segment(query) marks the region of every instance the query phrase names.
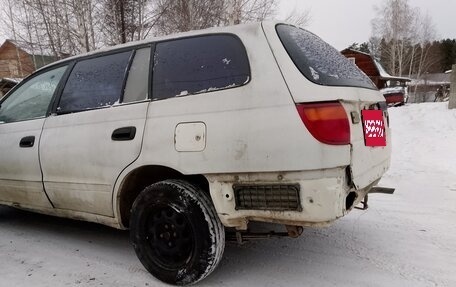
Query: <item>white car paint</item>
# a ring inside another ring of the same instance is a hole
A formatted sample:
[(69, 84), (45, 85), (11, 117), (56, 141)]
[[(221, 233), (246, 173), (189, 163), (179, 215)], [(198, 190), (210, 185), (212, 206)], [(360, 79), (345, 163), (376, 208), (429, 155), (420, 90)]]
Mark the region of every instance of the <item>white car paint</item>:
[(181, 152), (200, 152), (204, 150), (206, 146), (206, 125), (201, 122), (195, 122), (191, 123), (180, 123), (176, 126), (175, 131), (175, 147), (176, 151)]
[[(113, 185), (121, 171), (138, 157), (141, 150), (142, 139), (148, 102), (127, 105), (119, 105), (111, 108), (61, 115), (52, 115), (46, 119), (41, 140), (40, 151), (44, 184), (47, 193), (51, 201), (57, 209), (71, 210), (113, 217), (112, 196)], [(136, 126), (136, 137), (131, 141), (111, 141), (111, 135), (116, 128)]]
[[(387, 130), (388, 144), (387, 148), (370, 148), (363, 146), (362, 123), (351, 123), (351, 145), (323, 145), (307, 131), (296, 109), (295, 103), (338, 100), (343, 103), (349, 119), (352, 111), (357, 111), (384, 100), (379, 92), (362, 88), (321, 86), (308, 81), (298, 70), (283, 47), (275, 30), (275, 23), (259, 23), (196, 31), (128, 44), (87, 54), (91, 55), (168, 39), (216, 33), (231, 33), (237, 35), (245, 46), (250, 63), (251, 80), (244, 86), (157, 101), (148, 101), (64, 115), (52, 115), (45, 120), (40, 147), (41, 164), (45, 189), (55, 208), (43, 208), (21, 201), (19, 206), (40, 212), (98, 222), (119, 228), (126, 228), (121, 219), (120, 200), (125, 181), (135, 170), (145, 166), (163, 166), (187, 175), (203, 175), (209, 182), (212, 199), (222, 222), (226, 226), (246, 229), (249, 219), (293, 225), (326, 225), (348, 212), (345, 207), (345, 198), (349, 192), (356, 192), (358, 203), (389, 167), (390, 147), (390, 134)], [(245, 211), (236, 210), (233, 201), (232, 184), (239, 183), (299, 183), (301, 190), (300, 198), (303, 211), (278, 212), (253, 210)], [(123, 126), (136, 126), (137, 134), (133, 142), (123, 143), (111, 142), (110, 136), (113, 130)], [(346, 170), (350, 165), (354, 187), (349, 187)], [(201, 123), (182, 132), (179, 127), (186, 123)], [(188, 135), (204, 138), (204, 148), (201, 141), (189, 141)], [(7, 130), (6, 125), (0, 125), (0, 135)]]
[[(29, 121), (6, 124), (0, 124), (0, 202), (15, 205), (19, 205), (24, 204), (33, 206), (36, 208), (51, 208), (52, 206), (47, 198), (43, 188), (38, 152), (38, 146), (44, 118)], [(19, 144), (22, 138), (33, 135), (36, 138), (33, 147), (22, 148)]]

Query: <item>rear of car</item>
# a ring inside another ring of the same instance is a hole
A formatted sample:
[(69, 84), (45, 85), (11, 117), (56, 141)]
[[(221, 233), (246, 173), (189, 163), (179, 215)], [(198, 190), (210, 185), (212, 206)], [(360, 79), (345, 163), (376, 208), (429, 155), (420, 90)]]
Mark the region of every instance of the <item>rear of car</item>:
[(384, 97), (388, 106), (400, 106), (405, 104), (406, 102), (407, 96), (407, 92), (406, 88), (402, 87), (389, 87), (380, 90)]
[[(166, 37), (154, 42), (150, 95), (140, 156), (121, 172), (116, 189), (121, 191), (116, 198), (124, 225), (129, 224), (131, 240), (141, 263), (157, 278), (168, 283), (182, 285), (196, 283), (214, 270), (221, 258), (225, 242), (225, 227), (229, 227), (228, 237), (235, 231), (237, 241), (263, 236), (248, 231), (249, 222), (256, 221), (278, 223), (286, 226), (285, 236), (299, 237), (303, 226), (324, 226), (344, 215), (360, 202), (381, 177), (389, 166), (390, 140), (387, 111), (384, 99), (368, 78), (349, 61), (315, 35), (292, 26), (272, 23), (254, 23)], [(137, 181), (143, 187), (139, 194), (127, 191), (137, 190)]]
[[(349, 180), (356, 189), (366, 188), (380, 178), (388, 168), (391, 151), (391, 140), (388, 113), (382, 96), (370, 79), (351, 62), (317, 36), (307, 31), (289, 25), (279, 24), (274, 27), (282, 44), (295, 66), (307, 80), (296, 81), (297, 71), (286, 58), (280, 48), (274, 49), (278, 62), (301, 117), (310, 133), (324, 145), (350, 146), (350, 153)], [(266, 34), (270, 33), (271, 26), (265, 25)], [(378, 138), (377, 142), (372, 143), (371, 138)], [(269, 37), (271, 43), (275, 41)]]
[[(211, 193), (218, 212), (224, 225), (246, 230), (248, 221), (261, 221), (281, 223), (287, 225), (312, 226), (323, 226), (344, 215), (363, 199), (372, 187), (376, 185), (390, 165), (391, 139), (388, 114), (384, 98), (367, 76), (336, 50), (312, 33), (290, 25), (271, 23), (263, 23), (262, 28), (282, 78), (285, 83), (294, 108), (289, 110), (289, 115), (278, 114), (276, 118), (288, 132), (275, 142), (288, 164), (284, 167), (271, 161), (271, 172), (252, 172), (233, 177), (216, 175), (208, 175), (211, 185)], [(270, 129), (271, 137), (278, 133), (273, 124), (263, 128)], [(280, 120), (284, 117), (288, 119), (286, 124)], [(275, 153), (271, 152), (272, 159)]]

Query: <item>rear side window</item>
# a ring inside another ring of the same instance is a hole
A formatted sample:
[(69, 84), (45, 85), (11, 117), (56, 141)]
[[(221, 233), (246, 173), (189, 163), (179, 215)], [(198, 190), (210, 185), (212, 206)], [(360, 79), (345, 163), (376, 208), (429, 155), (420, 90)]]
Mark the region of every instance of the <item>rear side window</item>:
[(148, 97), (149, 69), (150, 55), (151, 53), (150, 48), (142, 48), (137, 50), (129, 71), (128, 79), (126, 83), (123, 100), (122, 103), (129, 103), (146, 100)]
[(230, 35), (211, 35), (207, 36), (188, 38), (158, 43), (156, 47), (154, 63), (153, 80), (153, 99), (156, 100), (178, 96), (182, 96), (207, 92), (241, 86), (247, 83), (250, 79), (250, 68), (247, 55), (244, 47), (241, 41), (236, 36)]
[(74, 67), (68, 79), (62, 94), (58, 109), (59, 113), (73, 112), (110, 106), (119, 101), (122, 91), (130, 57), (133, 52), (129, 51), (121, 53), (103, 56), (95, 58), (79, 61)]
[(360, 87), (372, 89), (376, 89), (371, 80), (348, 59), (338, 51), (314, 34), (302, 29), (297, 28), (293, 26), (283, 24), (275, 26), (280, 39), (286, 50), (297, 67), (304, 76), (311, 81), (317, 84), (331, 86), (347, 86)]

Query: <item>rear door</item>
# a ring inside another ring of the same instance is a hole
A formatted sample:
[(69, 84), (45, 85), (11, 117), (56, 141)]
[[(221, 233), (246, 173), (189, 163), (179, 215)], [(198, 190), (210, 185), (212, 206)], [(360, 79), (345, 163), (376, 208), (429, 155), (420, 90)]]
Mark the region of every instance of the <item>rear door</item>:
[[(345, 111), (344, 119), (348, 120), (349, 138), (344, 144), (350, 147), (350, 162), (346, 162), (350, 169), (353, 182), (356, 188), (364, 188), (379, 179), (389, 166), (389, 162), (391, 150), (391, 142), (384, 96), (380, 93), (369, 78), (350, 61), (328, 44), (312, 33), (293, 26), (282, 24), (264, 23), (263, 28), (273, 51), (296, 106), (311, 106), (311, 113), (317, 123), (326, 119), (318, 117), (323, 116), (329, 121), (339, 120), (339, 115), (329, 113), (333, 105), (338, 106), (342, 105)], [(386, 139), (385, 144), (375, 145), (369, 143), (368, 137), (374, 135), (368, 131), (372, 126), (372, 130), (382, 129), (383, 133), (375, 134)], [(371, 113), (376, 114), (376, 121), (372, 122), (367, 118), (365, 110), (378, 110)], [(329, 124), (323, 125), (329, 132), (333, 132)], [(323, 112), (318, 115), (318, 110), (323, 106)], [(321, 133), (321, 129), (313, 133), (313, 135)], [(339, 142), (341, 149), (345, 142)], [(330, 140), (321, 144), (331, 144)], [(339, 125), (332, 128), (338, 129)]]
[(386, 103), (382, 102), (378, 103), (366, 102), (352, 102), (345, 104), (346, 110), (350, 113), (352, 125), (351, 132), (351, 137), (352, 155), (350, 168), (353, 182), (356, 188), (363, 188), (371, 184), (381, 177), (386, 172), (390, 165), (391, 145), (391, 133), (389, 127), (389, 120)]
[(42, 129), (48, 109), (58, 85), (67, 68), (63, 66), (42, 72), (25, 81), (0, 103), (0, 202), (8, 203), (23, 206), (52, 208), (43, 188), (38, 149)]
[(44, 185), (51, 201), (56, 208), (90, 213), (107, 216), (113, 216), (112, 194), (114, 185), (119, 174), (139, 156), (148, 104), (148, 84), (150, 47), (135, 50), (130, 50), (77, 61), (68, 77), (53, 115), (46, 120), (43, 131), (40, 148)]

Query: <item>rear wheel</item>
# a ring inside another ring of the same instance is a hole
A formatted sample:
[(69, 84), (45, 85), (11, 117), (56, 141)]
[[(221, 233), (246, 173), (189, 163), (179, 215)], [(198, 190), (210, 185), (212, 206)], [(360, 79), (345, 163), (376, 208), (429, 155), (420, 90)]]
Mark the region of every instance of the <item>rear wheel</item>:
[(130, 233), (131, 241), (138, 257), (147, 270), (158, 279), (170, 284), (181, 285), (196, 283), (210, 274), (215, 268), (222, 257), (225, 241), (224, 229), (208, 196), (204, 191), (184, 181), (178, 180), (166, 180), (149, 186), (143, 190), (133, 204), (130, 226)]

